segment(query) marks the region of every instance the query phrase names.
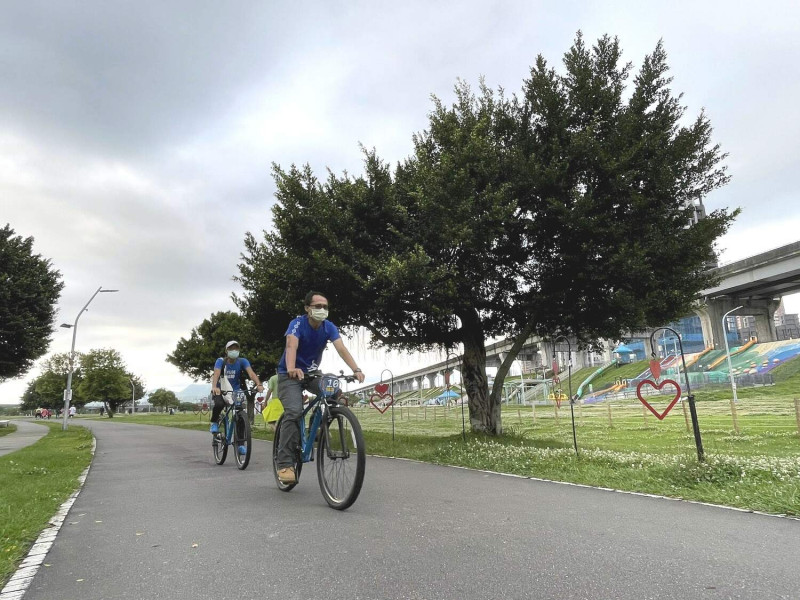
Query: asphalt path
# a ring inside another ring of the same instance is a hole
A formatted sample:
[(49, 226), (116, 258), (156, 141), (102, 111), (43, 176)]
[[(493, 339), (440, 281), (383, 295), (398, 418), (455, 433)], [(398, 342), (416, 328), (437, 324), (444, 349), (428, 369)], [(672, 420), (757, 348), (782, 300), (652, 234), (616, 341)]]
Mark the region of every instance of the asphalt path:
[(12, 424), (16, 426), (16, 431), (10, 434), (0, 437), (0, 456), (10, 453), (30, 445), (34, 443), (47, 434), (49, 430), (46, 426), (32, 422), (21, 420), (12, 420)]
[(98, 442), (90, 473), (51, 550), (25, 596), (25, 600), (160, 599), (460, 599), (645, 599), (800, 598), (800, 522), (701, 505), (390, 459), (368, 458), (364, 488), (356, 504), (344, 513), (330, 509), (321, 497), (313, 464), (307, 465), (298, 487), (286, 494), (275, 487), (269, 461), (271, 445), (257, 440), (249, 469), (239, 472), (231, 454), (223, 467), (213, 463), (209, 433), (102, 421), (87, 421)]

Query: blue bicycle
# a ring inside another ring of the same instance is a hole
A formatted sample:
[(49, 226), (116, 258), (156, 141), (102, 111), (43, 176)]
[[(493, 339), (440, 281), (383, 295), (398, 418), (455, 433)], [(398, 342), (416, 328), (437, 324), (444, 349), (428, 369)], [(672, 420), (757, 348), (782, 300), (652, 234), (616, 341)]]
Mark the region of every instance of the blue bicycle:
[(357, 380), (352, 376), (327, 374), (306, 376), (304, 387), (317, 395), (304, 410), (300, 422), (300, 444), (296, 451), (294, 466), (297, 482), (289, 484), (282, 483), (278, 477), (277, 454), (282, 423), (285, 415), (278, 421), (273, 442), (273, 472), (279, 489), (288, 492), (297, 485), (303, 464), (314, 460), (314, 446), (316, 441), (317, 475), (321, 491), (327, 503), (334, 509), (343, 510), (352, 505), (358, 497), (364, 480), (366, 456), (363, 434), (358, 420), (349, 408), (341, 404), (343, 397), (340, 387), (340, 380), (351, 382)]
[(245, 410), (246, 402), (246, 394), (242, 391), (222, 391), (223, 397), (232, 394), (232, 403), (225, 406), (219, 421), (219, 432), (212, 435), (212, 445), (214, 457), (216, 464), (221, 465), (225, 462), (229, 446), (233, 446), (237, 467), (241, 470), (246, 469), (249, 463), (252, 448), (251, 431), (250, 424)]

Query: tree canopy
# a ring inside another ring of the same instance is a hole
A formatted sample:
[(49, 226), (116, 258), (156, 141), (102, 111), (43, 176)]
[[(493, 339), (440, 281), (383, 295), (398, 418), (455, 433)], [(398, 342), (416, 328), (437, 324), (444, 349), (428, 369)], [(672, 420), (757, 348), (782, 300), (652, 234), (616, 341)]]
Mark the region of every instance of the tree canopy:
[[(560, 74), (539, 55), (519, 94), (511, 97), (480, 84), (479, 93), (459, 81), (451, 107), (435, 98), (428, 129), (413, 136), (413, 153), (392, 170), (374, 151), (365, 151), (364, 175), (329, 175), (320, 182), (308, 167), (273, 167), (277, 188), (272, 230), (260, 242), (248, 233), (238, 279), (244, 288), (240, 306), (290, 310), (308, 289), (320, 289), (331, 302), (331, 318), (341, 326), (365, 326), (378, 344), (411, 349), (438, 346), (463, 348), (463, 376), (473, 430), (499, 433), (502, 379), (523, 342), (531, 335), (565, 334), (582, 343), (623, 336), (624, 332), (662, 324), (689, 312), (697, 292), (711, 282), (707, 267), (715, 259), (714, 244), (737, 213), (719, 209), (698, 220), (697, 203), (728, 180), (720, 147), (712, 143), (710, 122), (703, 112), (691, 121), (670, 86), (666, 54), (661, 43), (645, 59), (628, 94), (626, 85), (632, 66), (622, 63), (619, 41), (604, 35), (589, 49), (580, 34), (564, 57), (564, 74)], [(510, 336), (516, 343), (497, 374), (492, 395), (488, 393), (484, 348), (487, 337)]]
[(152, 405), (162, 408), (177, 407), (180, 405), (180, 401), (175, 394), (175, 393), (164, 388), (159, 388), (150, 393), (148, 400)]
[[(290, 320), (283, 311), (271, 311), (275, 316), (269, 319), (259, 318), (266, 314), (259, 306), (254, 306), (250, 318), (228, 311), (214, 313), (191, 331), (189, 338), (181, 338), (172, 354), (168, 355), (167, 361), (176, 366), (180, 371), (196, 380), (211, 381), (215, 360), (224, 355), (226, 342), (233, 340), (239, 341), (242, 356), (248, 358), (254, 370), (262, 380), (266, 380), (275, 370), (283, 349), (283, 333)], [(281, 333), (274, 333), (279, 328)]]
[(143, 399), (145, 391), (144, 385), (140, 378), (128, 371), (119, 353), (112, 349), (93, 349), (81, 357), (80, 366), (83, 378), (77, 388), (78, 392), (85, 402), (102, 401), (108, 408), (109, 416), (113, 416), (119, 406), (131, 401), (132, 395), (137, 400)]
[[(63, 408), (64, 402), (63, 396), (69, 371), (69, 353), (59, 353), (51, 356), (42, 364), (41, 373), (34, 381), (35, 389), (42, 406), (49, 408)], [(76, 353), (75, 363), (77, 367), (73, 373), (72, 385), (73, 393), (71, 403), (79, 407), (85, 404), (85, 400), (80, 393), (80, 385), (82, 378), (80, 363), (82, 357), (81, 353)]]
[(0, 230), (0, 381), (20, 376), (31, 368), (35, 360), (45, 354), (49, 345), (56, 312), (56, 304), (63, 286), (59, 272), (53, 268), (50, 261), (33, 252), (33, 237), (21, 238), (8, 224)]

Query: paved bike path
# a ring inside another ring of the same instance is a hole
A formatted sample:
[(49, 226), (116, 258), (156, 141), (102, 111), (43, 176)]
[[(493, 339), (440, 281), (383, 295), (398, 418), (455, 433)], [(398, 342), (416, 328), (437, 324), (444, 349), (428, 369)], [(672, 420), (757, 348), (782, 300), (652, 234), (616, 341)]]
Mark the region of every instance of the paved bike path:
[(43, 425), (21, 420), (12, 420), (12, 424), (16, 426), (17, 430), (13, 433), (0, 437), (0, 456), (19, 450), (34, 443), (43, 437), (49, 432), (49, 428)]
[(231, 458), (223, 467), (212, 464), (209, 434), (168, 428), (98, 421), (86, 423), (97, 436), (97, 449), (90, 473), (43, 566), (34, 579), (24, 599), (247, 599), (258, 598), (309, 599), (472, 599), (551, 598), (555, 599), (796, 598), (800, 587), (800, 522), (693, 504), (390, 459), (368, 458), (364, 490), (353, 508), (342, 513), (328, 508), (320, 493), (312, 463), (306, 466), (300, 485), (288, 494), (275, 489), (268, 460), (270, 444), (256, 441), (254, 459), (244, 473), (237, 470)]

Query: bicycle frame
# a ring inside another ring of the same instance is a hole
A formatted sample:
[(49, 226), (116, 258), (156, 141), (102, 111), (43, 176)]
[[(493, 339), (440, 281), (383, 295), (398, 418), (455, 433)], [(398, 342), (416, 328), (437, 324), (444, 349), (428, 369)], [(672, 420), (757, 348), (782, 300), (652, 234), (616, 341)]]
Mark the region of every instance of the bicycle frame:
[[(318, 383), (320, 392), (303, 411), (299, 422), (301, 455), (303, 463), (311, 462), (312, 458), (315, 439), (323, 418), (327, 416), (329, 403), (336, 403), (336, 398), (340, 390), (340, 377), (328, 374), (319, 375)], [(306, 417), (310, 411), (312, 413), (307, 436), (306, 433)]]
[(234, 391), (232, 392), (222, 392), (223, 396), (226, 394), (233, 394), (233, 404), (226, 405), (220, 417), (220, 422), (225, 426), (225, 439), (226, 445), (231, 445), (233, 441), (234, 428), (235, 424), (235, 419), (229, 416), (232, 411), (239, 412), (244, 409), (243, 402), (246, 397), (245, 393), (242, 391)]

